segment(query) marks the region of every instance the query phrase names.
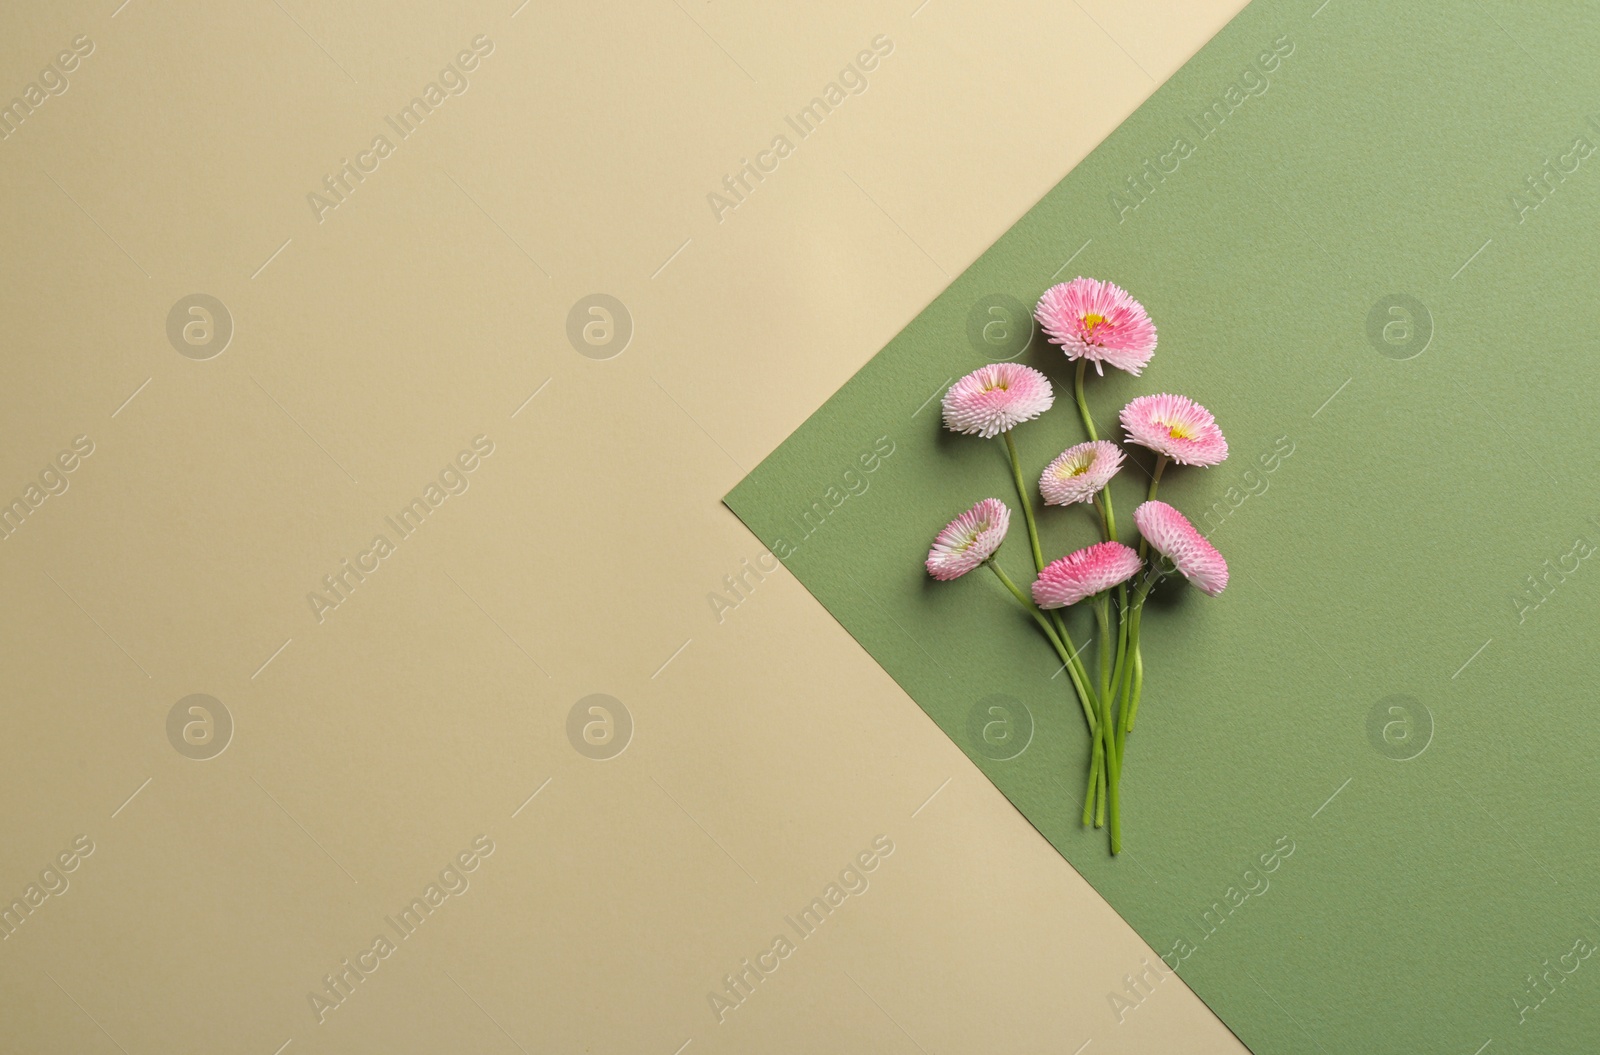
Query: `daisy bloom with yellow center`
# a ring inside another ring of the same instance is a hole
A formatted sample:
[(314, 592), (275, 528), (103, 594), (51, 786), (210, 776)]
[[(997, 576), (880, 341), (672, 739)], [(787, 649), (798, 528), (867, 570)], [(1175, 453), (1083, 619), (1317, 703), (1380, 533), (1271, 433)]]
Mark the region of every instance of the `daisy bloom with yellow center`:
[(975, 434), (987, 439), (1008, 431), (1020, 423), (1036, 418), (1052, 406), (1054, 396), (1049, 380), (1039, 371), (1021, 364), (1008, 362), (984, 366), (957, 381), (942, 398), (944, 424), (952, 431), (965, 434)]
[(1061, 506), (1092, 501), (1122, 467), (1125, 456), (1117, 445), (1108, 441), (1091, 441), (1068, 448), (1049, 464), (1040, 476), (1039, 487), (1046, 504)]
[(1076, 551), (1047, 565), (1032, 585), (1032, 597), (1041, 610), (1066, 607), (1125, 582), (1137, 573), (1142, 563), (1135, 551), (1121, 542), (1105, 541)]
[(1156, 394), (1135, 398), (1122, 409), (1120, 419), (1130, 442), (1137, 443), (1180, 464), (1195, 466), (1215, 466), (1227, 457), (1228, 445), (1212, 414), (1204, 407), (1185, 396), (1169, 394)]
[(1008, 529), (1010, 510), (1002, 501), (987, 497), (949, 523), (936, 537), (925, 563), (928, 572), (936, 580), (946, 581), (958, 578), (980, 566), (994, 554), (1004, 540)]
[(1035, 317), (1052, 343), (1060, 345), (1070, 361), (1082, 359), (1093, 362), (1097, 373), (1103, 374), (1102, 363), (1138, 376), (1153, 355), (1157, 344), (1156, 328), (1142, 305), (1114, 283), (1079, 277), (1046, 290), (1037, 304)]
[(1134, 517), (1141, 534), (1155, 551), (1166, 557), (1181, 574), (1206, 594), (1216, 597), (1226, 587), (1229, 577), (1228, 565), (1223, 557), (1180, 511), (1162, 501), (1148, 501), (1137, 507)]

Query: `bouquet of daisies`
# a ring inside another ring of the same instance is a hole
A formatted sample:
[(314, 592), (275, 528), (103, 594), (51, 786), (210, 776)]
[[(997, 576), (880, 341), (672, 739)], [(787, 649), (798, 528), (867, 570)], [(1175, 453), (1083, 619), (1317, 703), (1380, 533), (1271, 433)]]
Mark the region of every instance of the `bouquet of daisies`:
[[(985, 498), (939, 531), (925, 563), (931, 577), (951, 581), (985, 565), (1030, 616), (1065, 667), (1086, 721), (1092, 745), (1082, 823), (1108, 828), (1111, 853), (1121, 851), (1119, 787), (1127, 735), (1133, 730), (1142, 688), (1141, 616), (1150, 591), (1165, 578), (1178, 574), (1212, 597), (1221, 593), (1228, 581), (1227, 562), (1179, 510), (1155, 498), (1167, 465), (1213, 466), (1227, 458), (1228, 446), (1211, 413), (1182, 395), (1158, 394), (1138, 397), (1124, 407), (1119, 418), (1127, 440), (1156, 454), (1146, 500), (1132, 514), (1138, 534), (1130, 545), (1119, 538), (1108, 482), (1124, 467), (1125, 455), (1116, 443), (1098, 438), (1085, 396), (1086, 369), (1092, 362), (1098, 376), (1107, 365), (1138, 376), (1156, 351), (1157, 331), (1144, 308), (1116, 284), (1080, 277), (1050, 288), (1040, 298), (1034, 316), (1049, 338), (1075, 363), (1074, 396), (1087, 439), (1055, 456), (1038, 478), (1038, 497), (1046, 507), (1092, 503), (1099, 514), (1102, 540), (1046, 563), (1040, 544), (1032, 493), (1026, 481), (1012, 430), (1050, 410), (1055, 396), (1048, 378), (1038, 370), (1016, 363), (988, 364), (954, 383), (942, 399), (944, 426), (959, 433), (1003, 440), (1037, 575), (1025, 591), (993, 559), (1007, 534), (1012, 510), (998, 498)], [(1092, 674), (1069, 634), (1060, 610), (1081, 602), (1092, 606), (1098, 647)]]

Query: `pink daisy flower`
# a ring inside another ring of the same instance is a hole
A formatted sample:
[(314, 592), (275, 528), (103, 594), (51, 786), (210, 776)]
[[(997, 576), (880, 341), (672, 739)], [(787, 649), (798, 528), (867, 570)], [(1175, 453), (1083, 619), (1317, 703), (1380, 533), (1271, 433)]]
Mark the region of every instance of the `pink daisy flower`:
[(1106, 541), (1076, 551), (1047, 565), (1032, 585), (1032, 596), (1041, 609), (1050, 609), (1068, 606), (1126, 581), (1138, 572), (1142, 562), (1135, 551), (1120, 542)]
[(1146, 447), (1180, 464), (1209, 467), (1222, 462), (1228, 455), (1228, 445), (1212, 414), (1202, 406), (1187, 397), (1169, 394), (1153, 394), (1134, 399), (1122, 409), (1120, 419), (1130, 441)]
[(1137, 508), (1134, 515), (1139, 531), (1155, 550), (1169, 559), (1180, 573), (1206, 594), (1216, 596), (1226, 587), (1229, 576), (1227, 563), (1221, 555), (1181, 512), (1166, 503), (1152, 500), (1144, 503)]
[(1008, 431), (1016, 425), (1037, 417), (1052, 406), (1054, 396), (1049, 380), (1040, 371), (1017, 363), (1005, 362), (984, 366), (957, 381), (944, 396), (942, 401), (944, 424), (952, 431), (989, 438)]
[(1036, 306), (1035, 317), (1048, 335), (1050, 342), (1062, 346), (1069, 360), (1086, 359), (1094, 363), (1097, 373), (1103, 374), (1102, 364), (1125, 370), (1137, 377), (1153, 355), (1157, 344), (1157, 332), (1145, 309), (1125, 291), (1114, 284), (1080, 276), (1069, 282), (1056, 285), (1045, 291)]
[(1108, 441), (1094, 441), (1076, 445), (1067, 449), (1048, 465), (1040, 477), (1039, 487), (1046, 504), (1063, 506), (1092, 500), (1121, 468), (1125, 457), (1118, 445)]
[(958, 578), (978, 567), (996, 551), (1004, 540), (1008, 529), (1010, 510), (1002, 501), (987, 497), (949, 523), (937, 536), (926, 560), (926, 566), (930, 575), (937, 580), (946, 581)]

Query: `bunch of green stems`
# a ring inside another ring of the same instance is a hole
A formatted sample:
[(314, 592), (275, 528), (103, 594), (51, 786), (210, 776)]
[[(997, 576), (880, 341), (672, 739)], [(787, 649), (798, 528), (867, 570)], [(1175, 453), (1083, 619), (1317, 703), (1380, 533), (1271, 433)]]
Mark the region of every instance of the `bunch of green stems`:
[[(1091, 677), (1058, 609), (1043, 610), (991, 559), (986, 563), (1035, 621), (1062, 661), (1082, 710), (1090, 735), (1091, 753), (1082, 824), (1109, 828), (1110, 850), (1114, 855), (1122, 850), (1119, 784), (1127, 736), (1133, 729), (1143, 685), (1143, 666), (1140, 648), (1141, 616), (1152, 587), (1172, 569), (1160, 554), (1136, 576), (1131, 592), (1126, 583), (1088, 598), (1095, 615), (1097, 653), (1095, 677)], [(1030, 490), (1024, 477), (1016, 445), (1009, 430), (1002, 435), (1024, 517), (1036, 573), (1045, 567)], [(1078, 360), (1073, 392), (1089, 441), (1099, 440), (1084, 394), (1086, 360)], [(1104, 541), (1115, 541), (1118, 535), (1109, 484), (1095, 499)], [(1168, 458), (1158, 454), (1146, 500), (1154, 499)], [(1141, 559), (1150, 559), (1149, 547), (1141, 537), (1137, 548)]]

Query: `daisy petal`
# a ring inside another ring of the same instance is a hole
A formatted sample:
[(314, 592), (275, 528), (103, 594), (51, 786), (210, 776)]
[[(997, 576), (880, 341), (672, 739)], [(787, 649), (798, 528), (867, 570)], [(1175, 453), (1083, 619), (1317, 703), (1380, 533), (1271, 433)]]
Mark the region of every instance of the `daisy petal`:
[(957, 381), (944, 396), (942, 403), (944, 423), (951, 431), (991, 438), (1039, 415), (1051, 407), (1054, 397), (1049, 380), (1038, 370), (1016, 363), (1007, 362), (984, 366)]
[(1085, 359), (1094, 363), (1097, 372), (1103, 373), (1102, 364), (1125, 370), (1137, 377), (1153, 356), (1157, 342), (1156, 329), (1142, 305), (1116, 284), (1081, 277), (1053, 286), (1042, 295), (1036, 308), (1035, 317), (1047, 334), (1050, 342), (1061, 346), (1069, 360)]
[(1065, 607), (1124, 582), (1137, 573), (1142, 563), (1135, 551), (1120, 542), (1106, 541), (1076, 551), (1047, 565), (1032, 585), (1032, 596), (1040, 608), (1048, 609)]
[(1125, 455), (1115, 443), (1101, 440), (1079, 444), (1064, 451), (1045, 469), (1040, 478), (1039, 487), (1046, 504), (1063, 506), (1092, 500), (1121, 468)]
[(1156, 551), (1167, 557), (1182, 575), (1208, 595), (1216, 596), (1226, 587), (1229, 577), (1227, 562), (1181, 512), (1164, 502), (1149, 500), (1135, 510), (1135, 520), (1142, 535)]
[(999, 548), (1008, 530), (1010, 510), (1003, 502), (993, 497), (981, 501), (949, 523), (937, 536), (926, 560), (926, 568), (934, 579), (944, 581), (956, 579), (978, 567)]
[(1183, 465), (1212, 466), (1227, 458), (1228, 445), (1212, 414), (1204, 407), (1185, 396), (1169, 394), (1156, 394), (1136, 398), (1123, 408), (1120, 419), (1130, 442), (1140, 444)]

